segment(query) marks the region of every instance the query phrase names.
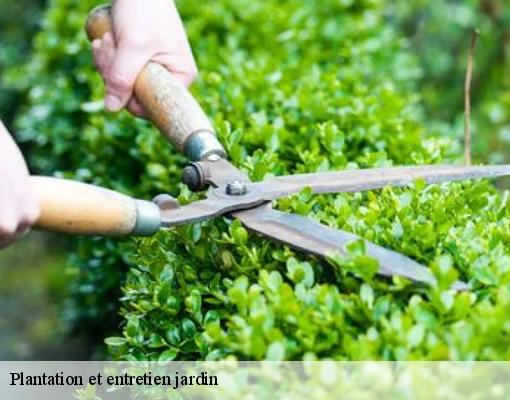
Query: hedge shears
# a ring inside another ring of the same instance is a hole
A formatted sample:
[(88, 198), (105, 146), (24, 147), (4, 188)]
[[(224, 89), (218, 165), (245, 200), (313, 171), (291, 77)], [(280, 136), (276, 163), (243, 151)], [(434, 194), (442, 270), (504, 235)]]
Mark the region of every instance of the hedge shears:
[[(42, 204), (42, 212), (36, 226), (43, 229), (70, 233), (106, 236), (139, 235), (153, 235), (160, 229), (198, 222), (221, 216), (237, 219), (249, 230), (308, 254), (328, 258), (336, 253), (346, 254), (346, 244), (356, 240), (364, 240), (366, 254), (378, 261), (380, 276), (400, 276), (420, 283), (433, 284), (436, 279), (427, 267), (400, 253), (384, 248), (345, 231), (329, 227), (309, 218), (272, 209), (272, 201), (300, 192), (305, 188), (310, 188), (314, 194), (356, 192), (392, 187), (405, 187), (419, 179), (429, 184), (442, 182), (510, 175), (510, 165), (490, 166), (467, 166), (445, 165), (410, 166), (314, 173), (275, 177), (259, 182), (252, 182), (245, 173), (231, 164), (207, 117), (193, 96), (161, 65), (149, 62), (138, 77), (134, 91), (148, 118), (176, 148), (186, 155), (192, 162), (183, 169), (183, 181), (192, 191), (207, 191), (204, 199), (180, 206), (177, 200), (168, 195), (157, 196), (153, 201), (138, 200), (111, 190), (69, 180), (44, 177), (31, 177)], [(87, 34), (90, 40), (101, 38), (111, 29), (110, 8), (102, 5), (92, 11), (87, 21)], [(469, 287), (465, 282), (454, 282), (453, 289), (463, 290)]]

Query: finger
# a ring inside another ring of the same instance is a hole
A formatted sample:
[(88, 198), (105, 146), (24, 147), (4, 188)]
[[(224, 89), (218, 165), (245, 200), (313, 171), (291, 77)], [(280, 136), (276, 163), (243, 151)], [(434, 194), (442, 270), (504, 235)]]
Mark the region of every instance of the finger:
[(95, 40), (93, 44), (92, 50), (95, 67), (99, 70), (102, 75), (103, 75), (105, 68), (105, 60), (104, 51), (102, 51), (102, 41), (100, 40)]
[(132, 114), (138, 117), (144, 118), (145, 117), (145, 113), (142, 107), (135, 97), (132, 97), (128, 103), (127, 108)]
[(173, 76), (185, 86), (188, 87), (195, 79), (198, 73), (196, 65), (192, 55), (187, 53), (183, 55), (179, 54), (161, 53), (153, 57), (152, 61), (156, 62), (162, 65), (171, 72)]
[(133, 94), (133, 88), (138, 75), (145, 65), (150, 57), (143, 49), (124, 43), (119, 43), (112, 63), (109, 67), (105, 77), (107, 88), (107, 93), (105, 101), (106, 108), (110, 111), (117, 111), (126, 106)]
[(12, 213), (8, 213), (3, 215), (2, 216), (0, 222), (0, 237), (2, 237), (2, 240), (8, 239), (12, 236), (14, 236), (18, 228), (18, 222), (16, 216)]
[(102, 40), (100, 39), (95, 39), (91, 44), (94, 57), (95, 60), (96, 58), (96, 52), (98, 52), (101, 48), (102, 44)]
[[(194, 73), (185, 71), (171, 71), (174, 77), (182, 83), (185, 87), (189, 87), (193, 82), (195, 80), (196, 76)], [(167, 69), (169, 69), (168, 66)]]
[(104, 79), (109, 67), (111, 64), (115, 55), (115, 48), (113, 40), (111, 33), (106, 33), (102, 39), (95, 40), (92, 44), (92, 48), (94, 59), (95, 64), (98, 69), (101, 73)]

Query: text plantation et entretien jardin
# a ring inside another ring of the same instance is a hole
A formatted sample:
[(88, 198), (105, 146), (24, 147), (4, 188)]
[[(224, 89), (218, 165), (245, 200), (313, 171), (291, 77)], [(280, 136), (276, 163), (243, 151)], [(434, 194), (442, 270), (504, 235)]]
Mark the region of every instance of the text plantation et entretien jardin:
[[(142, 375), (133, 376), (128, 374), (103, 376), (101, 373), (88, 377), (87, 382), (89, 385), (130, 386), (168, 386), (176, 389), (182, 386), (218, 386), (218, 381), (217, 376), (202, 371), (199, 375), (180, 375), (177, 371), (173, 376), (167, 375), (154, 375), (150, 372), (146, 372)], [(10, 386), (84, 386), (84, 377), (77, 375), (73, 376), (69, 375), (67, 376), (62, 372), (54, 374), (27, 375), (22, 372), (14, 372), (10, 374), (11, 379)]]

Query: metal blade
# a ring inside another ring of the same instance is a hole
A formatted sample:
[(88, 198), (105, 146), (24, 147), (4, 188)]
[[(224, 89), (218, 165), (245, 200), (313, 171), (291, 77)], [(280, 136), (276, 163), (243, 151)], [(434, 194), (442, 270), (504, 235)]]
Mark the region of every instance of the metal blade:
[[(237, 212), (230, 214), (241, 221), (248, 229), (290, 246), (300, 251), (323, 257), (328, 257), (335, 253), (346, 254), (345, 245), (350, 242), (361, 239), (360, 237), (350, 233), (323, 225), (309, 218), (272, 209), (269, 203), (252, 209)], [(366, 254), (379, 261), (379, 274), (385, 276), (401, 276), (411, 280), (428, 284), (434, 283), (435, 279), (428, 268), (401, 254), (384, 248), (365, 240)], [(469, 285), (458, 280), (451, 288), (459, 291), (469, 289)]]
[(245, 198), (245, 202), (240, 203), (235, 196), (224, 196), (222, 197), (214, 196), (214, 191), (210, 191), (210, 197), (205, 200), (196, 201), (192, 203), (177, 208), (167, 209), (160, 208), (161, 224), (164, 227), (168, 227), (207, 220), (229, 212), (254, 207), (267, 202), (259, 197)]
[(200, 200), (181, 207), (179, 207), (172, 209), (160, 209), (162, 224), (162, 226), (168, 227), (183, 224), (197, 222), (213, 218), (224, 213), (223, 206), (219, 203), (206, 200)]
[(442, 182), (484, 178), (491, 178), (510, 175), (510, 165), (483, 166), (429, 165), (423, 166), (395, 167), (327, 172), (323, 173), (300, 174), (278, 177), (255, 183), (249, 184), (248, 188), (261, 194), (268, 201), (284, 197), (291, 194), (298, 193), (305, 187), (310, 187), (314, 193), (325, 193), (356, 192), (383, 188), (387, 186), (400, 187), (408, 185), (421, 178), (429, 184)]
[(310, 187), (314, 193), (328, 193), (351, 192), (378, 189), (388, 186), (405, 186), (412, 183), (418, 179), (422, 179), (429, 183), (493, 177), (510, 175), (510, 165), (469, 167), (463, 166), (443, 165), (415, 166), (341, 171), (283, 176), (256, 183), (245, 182), (248, 192), (244, 195), (234, 196), (226, 194), (227, 179), (238, 178), (242, 181), (242, 174), (237, 172), (228, 162), (211, 163), (207, 164), (203, 163), (206, 167), (203, 172), (208, 182), (212, 182), (217, 186), (209, 188), (206, 200), (193, 203), (171, 210), (162, 210), (162, 225), (166, 227), (209, 219), (224, 214), (238, 210), (253, 208), (267, 202), (299, 192), (306, 187)]

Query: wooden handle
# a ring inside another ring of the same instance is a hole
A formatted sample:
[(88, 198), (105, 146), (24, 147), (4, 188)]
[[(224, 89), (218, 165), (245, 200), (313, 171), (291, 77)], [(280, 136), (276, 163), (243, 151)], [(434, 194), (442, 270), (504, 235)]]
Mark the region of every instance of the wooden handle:
[(134, 199), (114, 191), (92, 185), (69, 180), (45, 177), (39, 177), (31, 176), (31, 182), (39, 199), (41, 207), (41, 214), (36, 224), (36, 228), (53, 231), (75, 234), (106, 236), (137, 235), (149, 235), (155, 233), (160, 225), (161, 219), (158, 207), (153, 203)]
[[(222, 158), (226, 156), (225, 150), (217, 139), (210, 122), (200, 106), (187, 89), (160, 64), (149, 62), (141, 72), (136, 80), (134, 92), (146, 115), (159, 129), (168, 140), (176, 146), (178, 150), (184, 153), (193, 161), (198, 161), (212, 154), (219, 154)], [(86, 30), (89, 40), (101, 39), (105, 33), (112, 31), (110, 6), (100, 6), (91, 11), (86, 24)]]

